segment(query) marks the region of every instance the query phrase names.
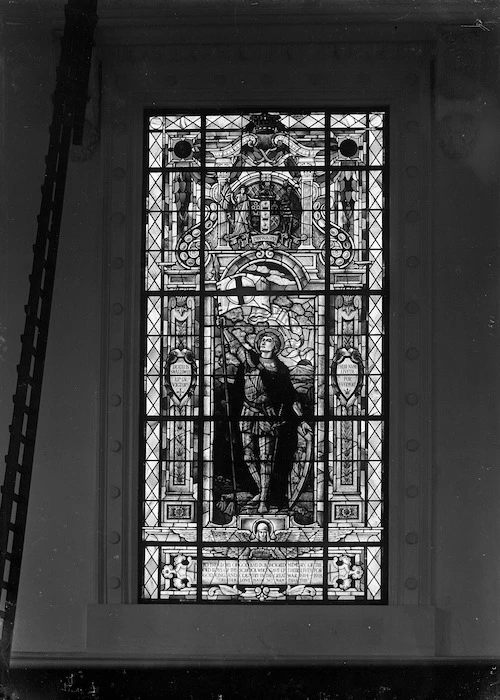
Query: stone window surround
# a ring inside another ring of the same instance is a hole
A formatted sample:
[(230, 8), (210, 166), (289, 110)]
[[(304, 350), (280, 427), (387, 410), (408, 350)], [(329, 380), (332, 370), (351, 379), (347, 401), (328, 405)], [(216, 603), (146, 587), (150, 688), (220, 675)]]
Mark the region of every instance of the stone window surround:
[[(345, 659), (431, 657), (434, 653), (434, 609), (432, 605), (430, 378), (430, 340), (431, 316), (430, 261), (430, 47), (424, 42), (379, 44), (243, 44), (128, 46), (103, 46), (103, 145), (104, 191), (102, 311), (103, 321), (100, 445), (100, 502), (98, 602), (88, 607), (87, 649), (150, 662), (161, 656), (162, 663), (205, 662), (259, 662), (270, 657), (276, 662)], [(390, 266), (389, 338), (390, 372), (388, 535), (389, 605), (311, 606), (138, 604), (138, 516), (140, 364), (139, 350), (142, 220), (143, 109), (157, 106), (170, 109), (234, 108), (239, 106), (278, 107), (388, 109), (390, 129)], [(311, 80), (311, 64), (317, 67)]]

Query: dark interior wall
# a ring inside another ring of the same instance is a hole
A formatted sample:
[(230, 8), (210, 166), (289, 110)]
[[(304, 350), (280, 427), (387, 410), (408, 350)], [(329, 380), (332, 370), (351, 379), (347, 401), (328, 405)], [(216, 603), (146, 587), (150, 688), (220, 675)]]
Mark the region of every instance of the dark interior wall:
[[(432, 150), (432, 286), (432, 351), (433, 513), (433, 572), (432, 603), (439, 609), (436, 654), (460, 658), (496, 657), (499, 649), (498, 476), (498, 328), (500, 321), (498, 302), (498, 98), (496, 74), (493, 70), (477, 95), (462, 103), (434, 94), (435, 116)], [(38, 438), (14, 648), (24, 659), (39, 652), (78, 653), (86, 649), (86, 607), (97, 602), (98, 492), (98, 441), (101, 361), (102, 247), (107, 231), (102, 222), (102, 154), (98, 148), (90, 160), (70, 164)], [(51, 113), (50, 95), (54, 87), (56, 47), (53, 42), (51, 22), (29, 19), (19, 25), (3, 25), (3, 53), (5, 61), (5, 127), (3, 147), (6, 187), (2, 195), (6, 227), (2, 265), (2, 333), (8, 340), (2, 354), (1, 453), (7, 450), (11, 405), (27, 289)], [(471, 151), (451, 159), (439, 146), (439, 122), (446, 114), (466, 111), (475, 116), (478, 135)], [(482, 53), (494, 52), (495, 40), (484, 37)], [(436, 37), (435, 28), (410, 32)]]
[(435, 147), (435, 181), (433, 261), (434, 268), (433, 341), (433, 407), (435, 493), (434, 498), (436, 604), (449, 615), (443, 630), (450, 653), (481, 654), (487, 646), (494, 654), (500, 646), (499, 601), (496, 591), (500, 570), (498, 550), (500, 520), (494, 504), (500, 492), (498, 464), (499, 388), (498, 339), (499, 292), (498, 129), (500, 113), (490, 90), (481, 95), (486, 103), (482, 108), (474, 105), (478, 121), (477, 151), (464, 159), (450, 159)]
[[(90, 162), (72, 162), (69, 169), (44, 381), (22, 576), (15, 633), (25, 640), (23, 646), (30, 650), (81, 649), (84, 644), (84, 612), (86, 603), (94, 598), (96, 515), (97, 412), (100, 353), (100, 300), (101, 185), (99, 159), (98, 153)], [(28, 295), (28, 283), (44, 174), (52, 109), (51, 96), (55, 86), (55, 68), (60, 46), (53, 36), (50, 22), (42, 22), (31, 16), (23, 22), (4, 25), (3, 53), (6, 59), (5, 102), (6, 124), (2, 166), (5, 170), (6, 190), (2, 195), (7, 217), (3, 266), (4, 314), (2, 322), (6, 329), (6, 347), (3, 353), (0, 452), (6, 454), (21, 334), (24, 326), (24, 308)]]

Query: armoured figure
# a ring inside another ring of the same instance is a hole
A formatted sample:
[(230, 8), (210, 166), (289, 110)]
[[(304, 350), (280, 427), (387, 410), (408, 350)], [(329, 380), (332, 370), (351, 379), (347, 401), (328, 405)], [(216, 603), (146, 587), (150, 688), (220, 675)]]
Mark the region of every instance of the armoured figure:
[(291, 459), (285, 460), (281, 454), (278, 460), (278, 441), (285, 443), (292, 456), (297, 442), (297, 425), (301, 422), (302, 410), (298, 395), (293, 386), (288, 368), (278, 357), (283, 344), (283, 340), (279, 331), (274, 329), (264, 329), (257, 334), (254, 349), (241, 343), (226, 326), (224, 333), (227, 345), (240, 362), (239, 374), (243, 382), (243, 401), (239, 421), (239, 427), (244, 461), (258, 489), (258, 493), (252, 500), (258, 503), (258, 513), (268, 512), (271, 494), (275, 505), (282, 508), (287, 508), (287, 487), (288, 473), (291, 467)]

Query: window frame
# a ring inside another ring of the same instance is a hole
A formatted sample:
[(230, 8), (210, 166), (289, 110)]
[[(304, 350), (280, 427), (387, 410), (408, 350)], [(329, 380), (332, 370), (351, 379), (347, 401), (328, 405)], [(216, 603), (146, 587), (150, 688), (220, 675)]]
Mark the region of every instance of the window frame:
[[(335, 109), (346, 104), (365, 110), (381, 104), (390, 111), (391, 118), (388, 214), (392, 236), (390, 248), (390, 322), (389, 355), (391, 359), (388, 509), (388, 606), (372, 606), (379, 618), (402, 629), (402, 644), (380, 642), (379, 653), (400, 658), (410, 648), (415, 656), (432, 647), (434, 616), (432, 605), (431, 430), (430, 424), (431, 378), (430, 335), (431, 331), (430, 248), (430, 128), (429, 45), (422, 43), (346, 45), (331, 65), (326, 61), (313, 85), (304, 72), (298, 89), (285, 79), (277, 100), (274, 87), (255, 84), (249, 106), (255, 109), (270, 104), (277, 108), (296, 103), (305, 109)], [(175, 47), (133, 46), (104, 47), (103, 159), (104, 167), (103, 313), (100, 438), (98, 568), (96, 579), (96, 604), (88, 607), (89, 642), (100, 632), (101, 645), (107, 638), (103, 626), (110, 609), (127, 629), (136, 615), (137, 602), (138, 460), (138, 430), (140, 398), (138, 387), (141, 272), (138, 263), (142, 241), (141, 208), (133, 204), (139, 200), (142, 180), (142, 117), (144, 109), (161, 105), (172, 111), (188, 108), (219, 111), (231, 105), (249, 104), (247, 87), (235, 90), (230, 99), (214, 101), (211, 85), (206, 86), (213, 47), (201, 47), (197, 55), (186, 58), (186, 66), (195, 76), (189, 85), (178, 84), (165, 100), (165, 87), (177, 68), (164, 62), (175, 55)], [(341, 625), (371, 619), (364, 606), (343, 606), (344, 613), (332, 612)], [(290, 60), (298, 72), (306, 60), (308, 45), (295, 45), (293, 59), (289, 59), (289, 48), (284, 44), (278, 49), (281, 63)], [(306, 659), (319, 652), (315, 646), (295, 653), (285, 642), (276, 652), (280, 658)], [(334, 647), (333, 655), (376, 655), (374, 648), (348, 643), (344, 650)], [(138, 645), (147, 658), (165, 645), (159, 628), (147, 643)], [(231, 52), (238, 70), (249, 71), (235, 44), (222, 49)], [(111, 624), (108, 637), (109, 649), (120, 649), (127, 645), (116, 638), (116, 630)], [(150, 71), (154, 66), (156, 85), (144, 81), (144, 56), (148, 57)], [(369, 82), (363, 76), (368, 58), (377, 69)], [(405, 631), (410, 620), (418, 640), (417, 651)], [(283, 606), (299, 621), (303, 606)], [(200, 606), (150, 606), (153, 610), (178, 608), (200, 610)], [(172, 651), (172, 659), (181, 659), (183, 644)], [(211, 657), (211, 650), (205, 647), (200, 658)], [(343, 607), (333, 604), (327, 610), (338, 611)], [(318, 56), (323, 50), (322, 45), (313, 47)], [(218, 606), (207, 606), (216, 613), (223, 606)], [(206, 67), (198, 56), (208, 56)], [(189, 612), (189, 627), (196, 620)]]
[[(382, 287), (372, 289), (368, 282), (360, 288), (331, 288), (326, 282), (323, 290), (305, 290), (301, 293), (323, 298), (331, 304), (336, 295), (349, 294), (359, 295), (366, 301), (372, 296), (379, 296), (383, 299), (382, 372), (382, 409), (379, 417), (363, 411), (359, 414), (360, 422), (367, 427), (373, 421), (380, 420), (383, 426), (382, 453), (382, 511), (380, 544), (381, 568), (380, 572), (381, 584), (380, 599), (365, 600), (363, 596), (338, 600), (327, 597), (325, 581), (321, 587), (325, 588), (322, 600), (274, 600), (274, 604), (360, 605), (387, 605), (387, 529), (388, 518), (386, 505), (388, 477), (389, 387), (390, 381), (389, 372), (388, 342), (390, 330), (388, 322), (389, 290), (389, 248), (390, 240), (388, 206), (390, 199), (388, 176), (390, 166), (389, 152), (390, 115), (386, 106), (374, 105), (365, 109), (363, 113), (367, 116), (377, 113), (383, 113), (384, 124), (383, 129), (384, 156), (383, 163), (375, 166), (368, 162), (368, 153), (366, 161), (352, 167), (367, 177), (368, 173), (379, 170), (383, 175), (383, 197), (384, 203), (382, 211), (383, 230), (382, 237), (384, 269)], [(147, 300), (151, 297), (170, 297), (174, 290), (161, 289), (149, 293), (144, 286), (147, 250), (146, 239), (148, 209), (145, 203), (149, 197), (149, 118), (154, 117), (183, 115), (201, 117), (201, 144), (207, 136), (203, 130), (204, 118), (213, 113), (209, 110), (185, 110), (178, 112), (169, 109), (151, 108), (144, 111), (144, 128), (143, 146), (145, 154), (144, 163), (142, 203), (144, 207), (143, 225), (144, 245), (142, 254), (143, 266), (143, 276), (141, 300), (143, 318), (141, 318), (141, 348), (140, 379), (142, 392), (145, 377), (144, 368), (146, 353)], [(331, 113), (340, 114), (360, 113), (359, 106), (336, 106), (334, 110), (280, 105), (279, 109), (269, 104), (262, 108), (228, 105), (222, 113), (232, 114), (279, 113), (283, 115), (314, 112), (325, 115), (325, 149), (329, 148), (331, 133), (335, 128), (331, 123)], [(139, 486), (140, 495), (138, 540), (141, 553), (138, 559), (138, 602), (142, 604), (165, 604), (182, 602), (182, 599), (147, 598), (142, 595), (144, 570), (142, 551), (148, 546), (142, 541), (145, 495), (144, 481)], [(189, 418), (198, 429), (198, 473), (203, 468), (202, 447), (204, 443), (203, 428), (205, 421), (215, 418), (204, 414), (190, 413)], [(214, 293), (207, 292), (205, 284), (201, 282), (185, 292), (188, 296), (199, 300), (201, 313), (207, 300)], [(200, 540), (200, 522), (198, 522), (196, 540), (184, 545), (197, 550), (196, 559), (199, 570), (207, 559), (201, 555), (201, 550), (209, 544)], [(323, 576), (326, 582), (327, 563), (332, 555), (328, 551), (342, 546), (333, 541), (323, 540), (316, 545), (322, 550), (321, 559), (326, 570)], [(144, 429), (148, 422), (148, 415), (143, 409), (139, 430), (139, 442), (141, 446), (141, 466), (144, 471), (145, 455)], [(342, 167), (326, 159), (324, 165), (309, 166), (329, 176), (331, 183), (335, 172), (341, 171)], [(322, 417), (311, 416), (311, 422), (329, 425), (340, 421), (339, 416), (326, 414)], [(370, 541), (352, 542), (345, 543), (345, 550), (363, 548), (367, 552), (371, 546)], [(212, 170), (211, 166), (206, 166), (203, 154), (199, 166), (194, 169), (199, 170), (202, 181)], [(196, 601), (190, 600), (191, 604), (223, 604), (223, 601), (205, 599), (199, 590)], [(326, 489), (323, 513), (325, 518), (329, 517), (329, 502)], [(331, 391), (329, 376), (331, 370), (325, 369), (325, 392)], [(199, 366), (198, 383), (205, 375), (201, 368), (204, 359), (200, 356), (197, 361)], [(201, 240), (204, 240), (205, 218), (201, 212), (200, 222)], [(329, 338), (326, 328), (328, 321), (325, 315), (323, 330), (329, 347)], [(205, 322), (200, 320), (199, 340), (206, 327)], [(284, 165), (272, 170), (268, 167), (264, 170), (278, 173), (284, 170)], [(330, 460), (325, 450), (324, 464), (325, 474)], [(164, 173), (177, 172), (175, 166), (167, 166)], [(199, 571), (195, 590), (201, 589), (201, 577)], [(259, 168), (251, 169), (247, 166), (241, 171), (258, 172)], [(199, 386), (200, 404), (205, 387)], [(195, 506), (201, 511), (202, 505), (198, 499)], [(323, 444), (325, 448), (328, 440), (326, 431)], [(333, 184), (329, 184), (327, 192), (333, 192)], [(227, 600), (234, 604), (245, 601)], [(327, 524), (322, 526), (326, 537)], [(328, 221), (332, 215), (328, 206)], [(198, 488), (198, 498), (201, 498), (201, 488)], [(183, 544), (180, 540), (177, 544), (181, 549)], [(362, 501), (365, 506), (369, 505), (368, 501)], [(148, 544), (154, 547), (154, 540)], [(203, 193), (200, 201), (205, 201)], [(271, 601), (261, 601), (267, 605)], [(175, 547), (176, 543), (172, 541), (171, 546)], [(203, 266), (199, 274), (203, 274)], [(367, 201), (370, 194), (366, 193)]]

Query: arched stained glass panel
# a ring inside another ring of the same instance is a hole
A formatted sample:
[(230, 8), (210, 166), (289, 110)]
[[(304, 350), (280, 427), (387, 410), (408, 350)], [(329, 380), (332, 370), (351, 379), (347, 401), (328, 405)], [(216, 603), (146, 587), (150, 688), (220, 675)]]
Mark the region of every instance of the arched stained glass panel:
[(242, 114), (170, 114), (159, 112), (146, 114), (144, 305), (143, 389), (142, 601), (379, 603), (385, 600), (385, 484), (386, 366), (385, 203), (387, 196), (386, 115), (383, 111), (334, 113), (323, 111), (304, 113), (258, 111)]

